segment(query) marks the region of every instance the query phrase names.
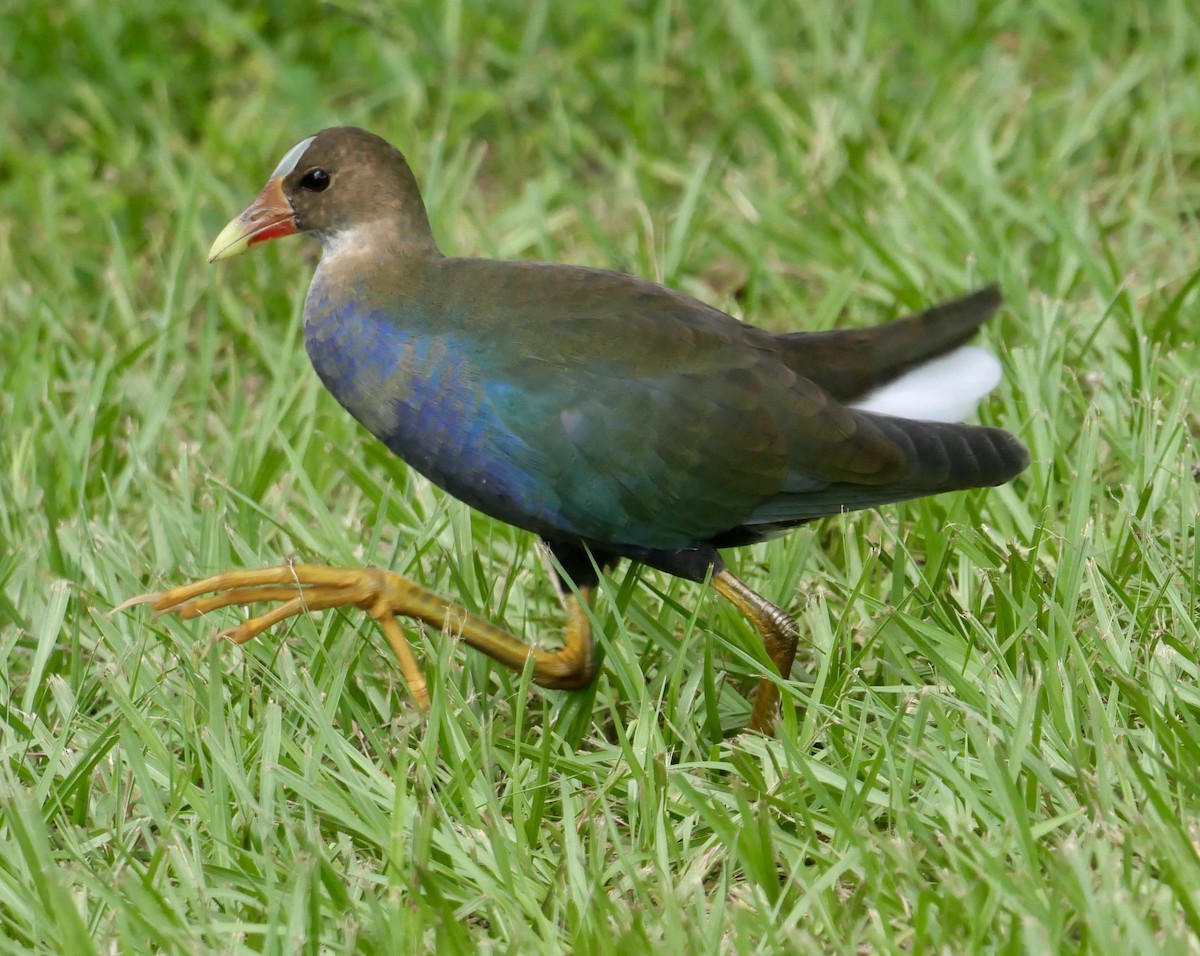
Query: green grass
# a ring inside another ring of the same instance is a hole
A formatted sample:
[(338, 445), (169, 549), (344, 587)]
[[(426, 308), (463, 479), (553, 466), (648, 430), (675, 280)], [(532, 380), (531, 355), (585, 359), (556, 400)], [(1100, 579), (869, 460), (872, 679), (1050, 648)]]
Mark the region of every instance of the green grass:
[[(108, 4), (0, 4), (0, 719), (0, 949), (12, 952), (680, 952), (1194, 952), (1200, 945), (1200, 636), (1197, 632), (1197, 211), (1200, 207), (1200, 14), (1193, 3), (1101, 4), (1083, 0), (882, 2), (570, 3), (268, 5), (260, 12), (170, 0)], [(562, 617), (529, 537), (467, 511), (390, 458), (322, 392), (302, 350), (300, 312), (315, 248), (293, 239), (211, 269), (203, 259), (214, 233), (250, 200), (284, 149), (333, 122), (370, 126), (408, 152), (445, 251), (587, 263), (653, 276), (774, 330), (871, 323), (996, 279), (1009, 305), (985, 333), (1007, 373), (981, 414), (1027, 441), (1034, 463), (1013, 485), (847, 516), (729, 556), (738, 574), (801, 617), (814, 684), (790, 684), (778, 740), (736, 734), (763, 657), (749, 625), (702, 588), (624, 566), (606, 580), (595, 612), (606, 663), (594, 690), (547, 694), (434, 633), (416, 641), (435, 693), (428, 719), (413, 713), (383, 639), (355, 613), (305, 617), (243, 648), (210, 642), (221, 622), (184, 622), (110, 610), (128, 596), (217, 570), (299, 560), (392, 566), (525, 636), (558, 634)]]

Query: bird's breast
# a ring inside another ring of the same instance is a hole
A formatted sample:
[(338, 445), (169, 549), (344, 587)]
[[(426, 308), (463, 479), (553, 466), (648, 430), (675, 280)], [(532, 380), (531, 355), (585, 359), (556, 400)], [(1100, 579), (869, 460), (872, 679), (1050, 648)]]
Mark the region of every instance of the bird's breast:
[(351, 302), (335, 308), (311, 296), (306, 312), (305, 341), (310, 360), (325, 386), (350, 414), (408, 464), (461, 500), (500, 519), (537, 530), (543, 523), (539, 515), (549, 502), (536, 469), (536, 457), (506, 426), (497, 413), (494, 399), (509, 386), (484, 374), (476, 347), (459, 332), (431, 329), (416, 321), (407, 324), (401, 316), (380, 313)]

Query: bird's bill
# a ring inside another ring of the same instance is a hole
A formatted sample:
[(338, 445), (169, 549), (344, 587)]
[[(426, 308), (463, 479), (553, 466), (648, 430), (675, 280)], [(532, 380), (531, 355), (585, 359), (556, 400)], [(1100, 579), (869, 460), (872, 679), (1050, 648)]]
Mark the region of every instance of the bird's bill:
[(283, 192), (281, 176), (271, 179), (252, 203), (220, 232), (210, 250), (208, 259), (210, 263), (236, 256), (246, 251), (250, 246), (273, 239), (298, 233), (294, 212)]

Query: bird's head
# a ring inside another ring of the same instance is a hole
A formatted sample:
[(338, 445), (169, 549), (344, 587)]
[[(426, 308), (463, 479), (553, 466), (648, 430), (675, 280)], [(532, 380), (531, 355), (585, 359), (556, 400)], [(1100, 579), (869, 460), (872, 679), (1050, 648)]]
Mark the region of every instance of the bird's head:
[(356, 127), (332, 127), (302, 140), (287, 151), (255, 200), (220, 232), (209, 253), (210, 263), (240, 255), (251, 246), (288, 235), (307, 233), (319, 238), (327, 248), (349, 231), (382, 222), (401, 243), (433, 248), (432, 234), (416, 181), (403, 155), (384, 139)]

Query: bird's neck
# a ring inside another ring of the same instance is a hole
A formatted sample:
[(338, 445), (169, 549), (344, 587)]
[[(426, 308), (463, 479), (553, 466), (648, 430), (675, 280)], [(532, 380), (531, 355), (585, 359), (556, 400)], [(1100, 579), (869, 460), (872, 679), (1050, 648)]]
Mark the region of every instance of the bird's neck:
[[(314, 297), (333, 303), (355, 302), (361, 308), (375, 308), (383, 303), (406, 299), (416, 295), (428, 284), (426, 277), (431, 263), (442, 258), (431, 238), (425, 243), (409, 241), (403, 232), (386, 222), (370, 222), (320, 236), (322, 255), (310, 286), (310, 306)], [(306, 320), (318, 319), (321, 313), (306, 309)]]
[(356, 261), (383, 261), (440, 258), (441, 254), (424, 219), (417, 224), (401, 217), (387, 217), (317, 234), (322, 247), (322, 267), (341, 269), (352, 268)]

